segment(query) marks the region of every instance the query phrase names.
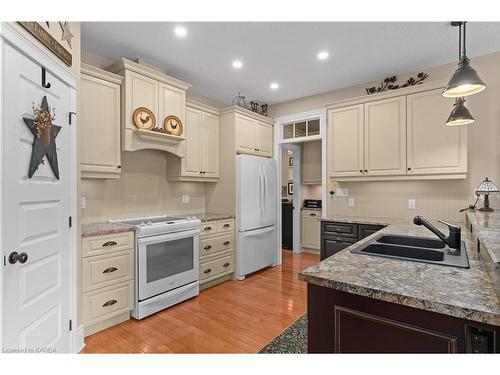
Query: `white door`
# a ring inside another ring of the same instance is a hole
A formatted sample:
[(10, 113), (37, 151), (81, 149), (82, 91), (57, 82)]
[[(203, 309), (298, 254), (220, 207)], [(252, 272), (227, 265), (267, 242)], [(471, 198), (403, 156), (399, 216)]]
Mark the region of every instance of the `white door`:
[(219, 117), (210, 113), (202, 112), (202, 121), (201, 136), (202, 140), (201, 144), (202, 168), (204, 177), (219, 177)]
[(202, 138), (201, 134), (202, 128), (202, 111), (192, 108), (186, 107), (186, 127), (185, 131), (186, 137), (186, 155), (183, 159), (184, 166), (183, 175), (188, 176), (200, 176), (202, 169), (202, 158), (201, 154)]
[[(46, 81), (52, 86), (45, 90), (41, 85), (41, 67), (9, 45), (4, 43), (3, 70), (3, 81), (2, 156), (2, 209), (1, 216), (2, 242), (1, 246), (5, 261), (4, 272), (4, 348), (44, 348), (66, 353), (70, 348), (69, 322), (70, 312), (70, 255), (72, 250), (71, 231), (69, 226), (71, 187), (70, 168), (71, 159), (70, 148), (71, 130), (68, 119), (71, 103), (72, 89), (47, 71)], [(33, 136), (23, 121), (23, 115), (32, 113), (32, 103), (40, 105), (43, 96), (47, 97), (49, 106), (55, 109), (55, 124), (61, 127), (56, 142), (60, 180), (56, 179), (47, 159), (29, 179), (28, 172), (32, 150)], [(12, 252), (25, 253), (29, 256), (22, 264), (18, 261), (13, 264), (9, 263), (9, 256)]]

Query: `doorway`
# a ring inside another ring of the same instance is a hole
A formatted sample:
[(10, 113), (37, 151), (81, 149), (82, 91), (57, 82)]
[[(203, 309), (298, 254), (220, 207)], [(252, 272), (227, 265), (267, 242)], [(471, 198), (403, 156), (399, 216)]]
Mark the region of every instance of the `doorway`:
[[(295, 253), (306, 252), (319, 252), (319, 230), (321, 217), (326, 216), (327, 183), (326, 160), (326, 113), (324, 109), (276, 118), (275, 130), (275, 149), (274, 153), (278, 168), (278, 186), (280, 187), (278, 195), (278, 221), (277, 240), (278, 264), (281, 263), (283, 249), (291, 250)], [(312, 217), (307, 218), (303, 207), (304, 199), (312, 199), (316, 201), (325, 203), (318, 209), (306, 213)], [(312, 154), (311, 150), (315, 150), (316, 160), (316, 170), (315, 177), (311, 177), (311, 164), (304, 161), (305, 156)]]

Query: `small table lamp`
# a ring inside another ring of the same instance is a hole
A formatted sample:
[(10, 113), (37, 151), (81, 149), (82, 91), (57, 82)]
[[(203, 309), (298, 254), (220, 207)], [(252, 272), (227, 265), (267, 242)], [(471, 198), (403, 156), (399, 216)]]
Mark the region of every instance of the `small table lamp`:
[(500, 192), (497, 186), (486, 177), (487, 178), (483, 181), (482, 181), (478, 188), (476, 189), (475, 193), (477, 196), (484, 195), (484, 207), (480, 208), (479, 211), (494, 211), (493, 209), (489, 207), (489, 195), (494, 194), (499, 194)]

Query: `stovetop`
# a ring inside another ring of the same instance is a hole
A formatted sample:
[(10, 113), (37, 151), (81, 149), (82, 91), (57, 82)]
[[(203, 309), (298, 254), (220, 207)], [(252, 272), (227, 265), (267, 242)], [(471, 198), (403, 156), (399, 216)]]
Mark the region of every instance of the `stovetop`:
[(199, 229), (201, 222), (200, 220), (194, 217), (183, 217), (162, 215), (164, 216), (144, 217), (108, 220), (110, 221), (108, 222), (131, 225), (136, 227), (136, 234), (140, 237), (178, 232), (188, 230)]

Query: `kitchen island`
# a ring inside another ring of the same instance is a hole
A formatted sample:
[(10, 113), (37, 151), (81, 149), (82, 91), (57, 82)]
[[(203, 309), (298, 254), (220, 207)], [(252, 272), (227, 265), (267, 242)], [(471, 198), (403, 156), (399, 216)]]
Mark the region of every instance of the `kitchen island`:
[[(462, 225), (462, 236), (469, 259), (470, 269), (464, 269), (389, 258), (351, 253), (382, 233), (436, 238), (428, 229), (414, 225), (410, 220), (405, 221), (383, 219), (334, 217), (322, 221), (388, 225), (377, 233), (373, 234), (300, 273), (299, 278), (308, 283), (308, 351), (314, 353), (378, 353), (382, 352), (397, 353), (423, 353), (498, 352), (500, 329), (500, 306), (494, 287), (478, 255), (475, 241), (471, 241), (471, 233)], [(436, 223), (437, 228), (447, 234), (447, 227)]]

